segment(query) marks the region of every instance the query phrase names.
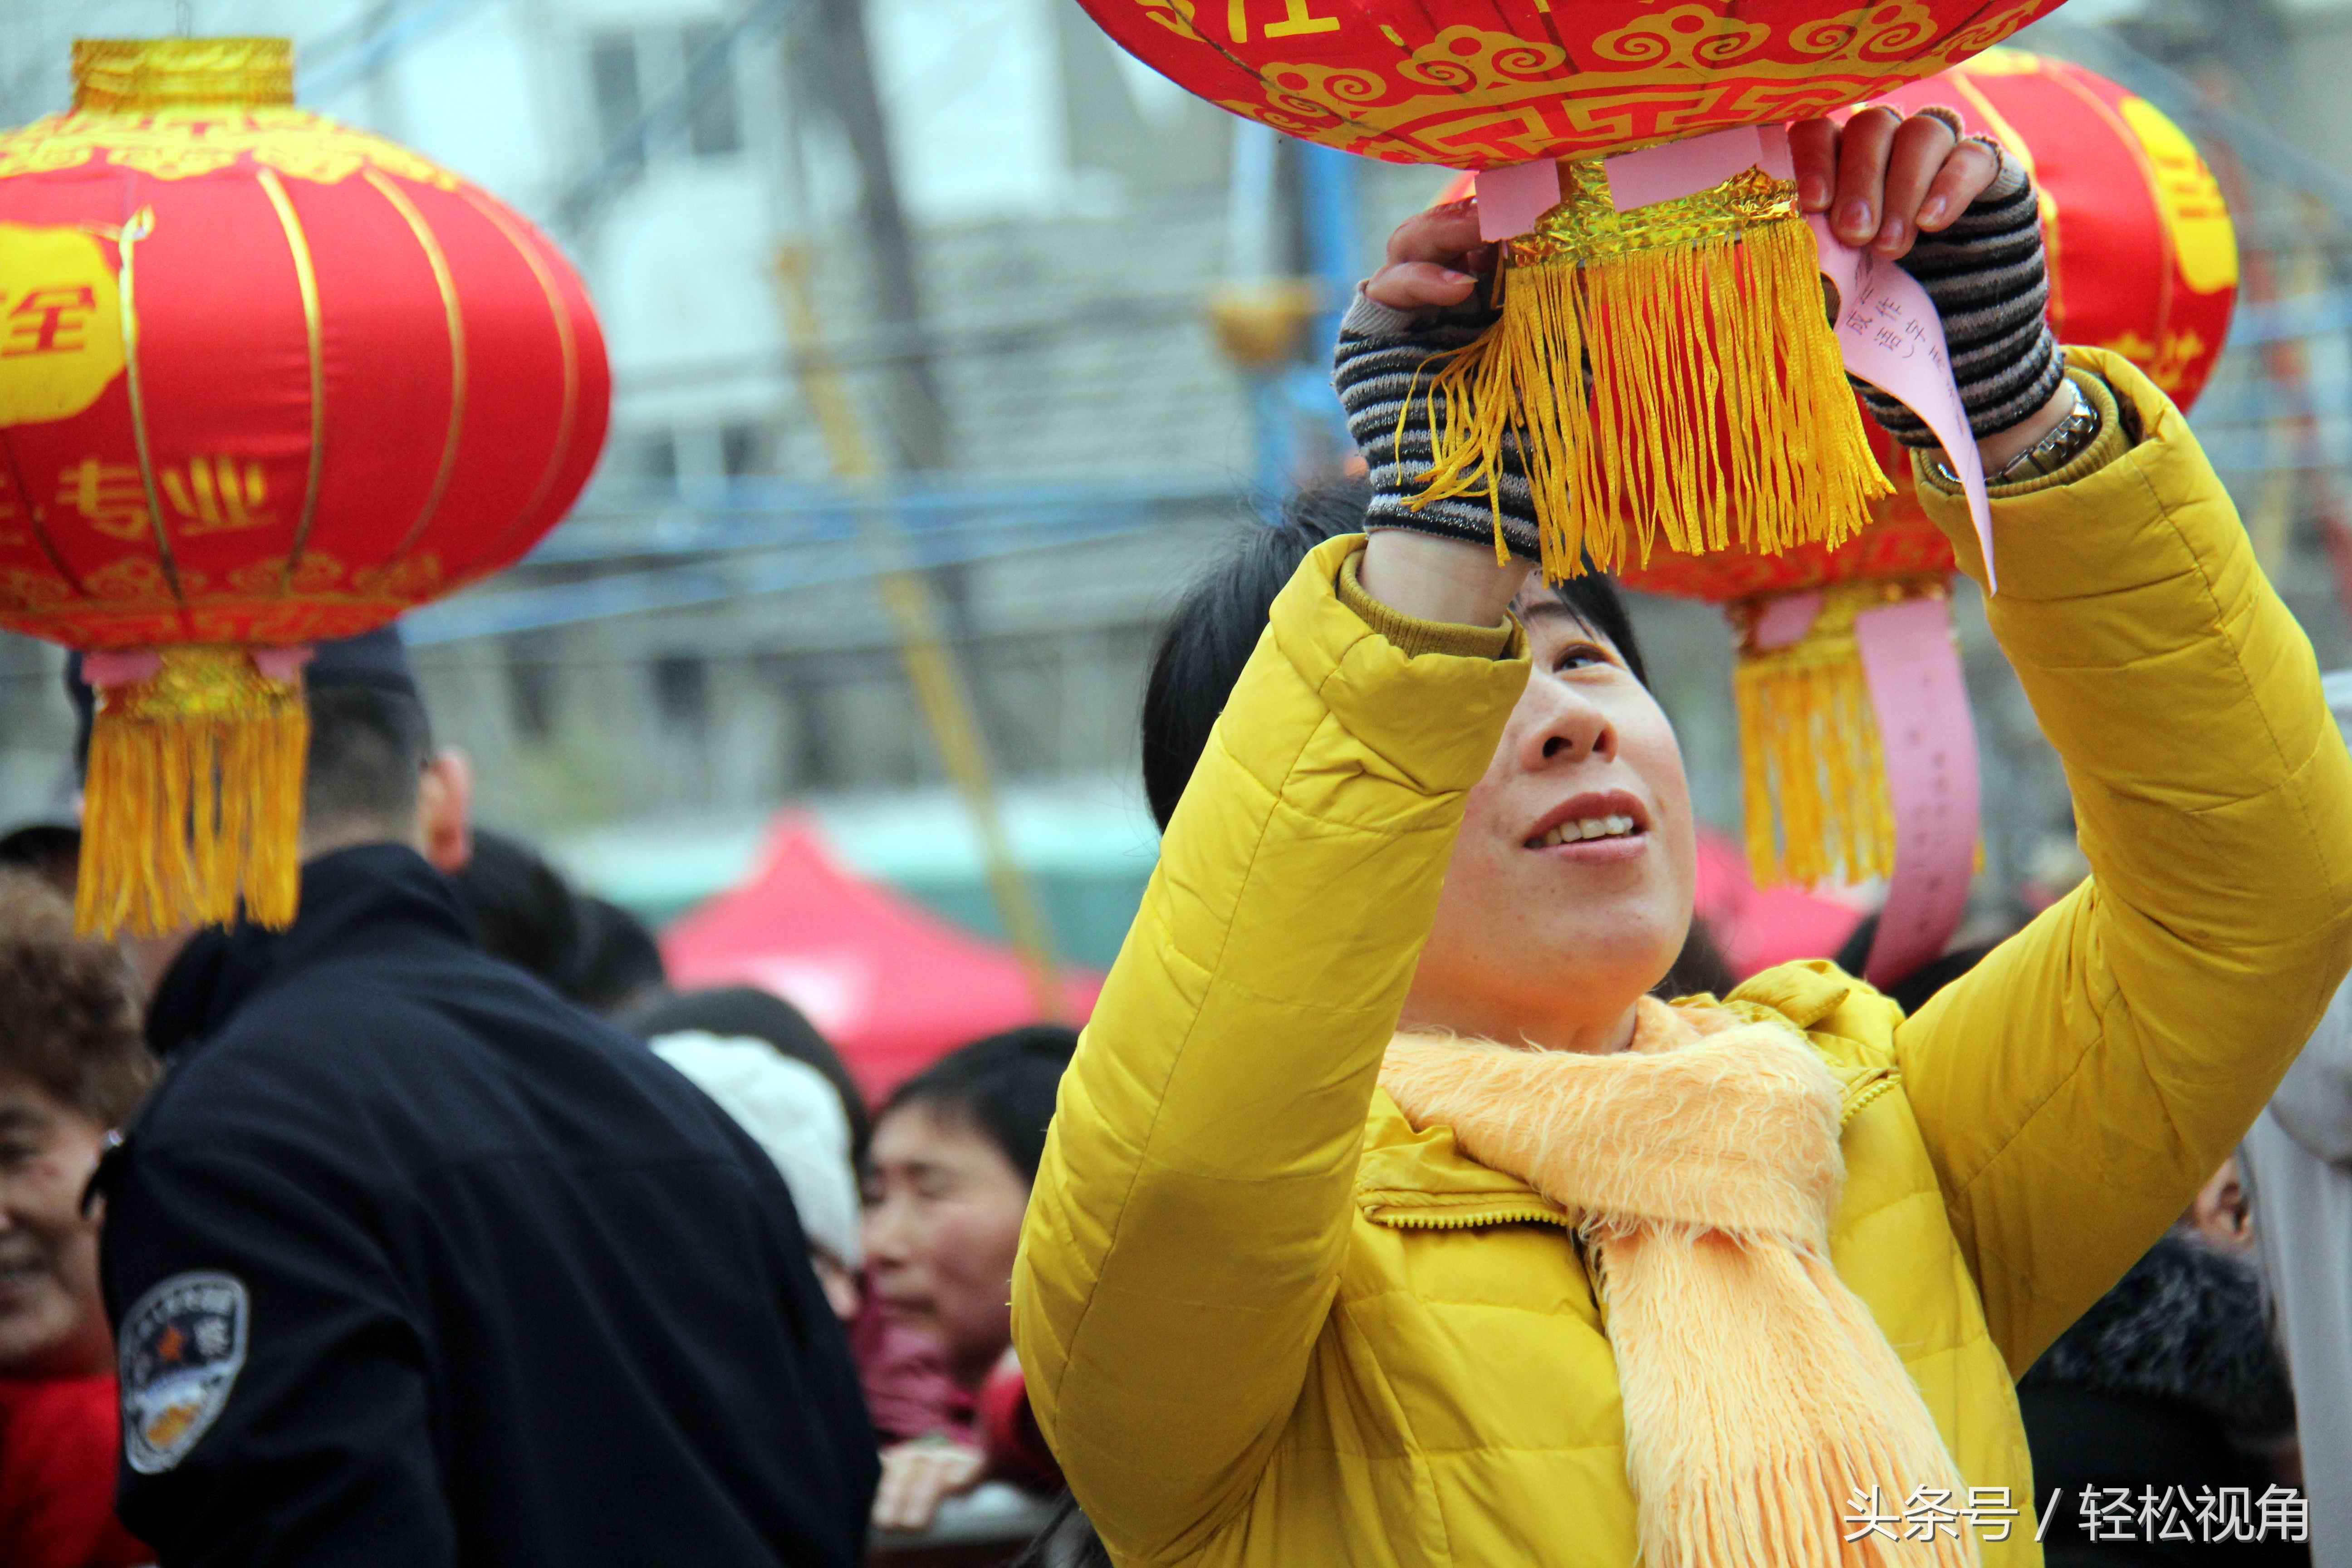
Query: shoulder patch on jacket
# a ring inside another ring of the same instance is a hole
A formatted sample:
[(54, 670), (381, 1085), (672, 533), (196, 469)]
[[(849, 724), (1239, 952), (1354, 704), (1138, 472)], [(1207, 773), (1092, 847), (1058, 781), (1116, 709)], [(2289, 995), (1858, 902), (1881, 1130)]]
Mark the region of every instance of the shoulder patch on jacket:
[(173, 1275), (144, 1293), (125, 1316), (120, 1334), (119, 1363), (123, 1448), (132, 1470), (149, 1476), (171, 1469), (193, 1448), (221, 1414), (246, 1361), (250, 1314), (247, 1288), (234, 1275), (206, 1270)]

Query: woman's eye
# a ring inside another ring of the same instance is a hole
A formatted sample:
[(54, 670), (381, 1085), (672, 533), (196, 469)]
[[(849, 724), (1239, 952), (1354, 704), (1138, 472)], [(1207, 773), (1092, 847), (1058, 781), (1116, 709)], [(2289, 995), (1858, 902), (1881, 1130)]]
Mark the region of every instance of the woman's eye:
[(1605, 665), (1611, 661), (1606, 651), (1592, 644), (1573, 644), (1563, 647), (1556, 657), (1554, 667), (1556, 671)]

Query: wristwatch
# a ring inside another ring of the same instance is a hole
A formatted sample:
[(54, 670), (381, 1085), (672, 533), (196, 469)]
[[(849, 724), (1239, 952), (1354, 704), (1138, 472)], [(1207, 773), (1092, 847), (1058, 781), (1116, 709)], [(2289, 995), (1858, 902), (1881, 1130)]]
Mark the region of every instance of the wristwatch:
[[(1989, 488), (2058, 472), (2095, 443), (2104, 425), (2100, 412), (2070, 378), (2066, 384), (2074, 393), (2074, 405), (2064, 418), (2041, 439), (1995, 472), (1985, 477)], [(1940, 451), (1929, 460), (1932, 470), (1938, 479), (1956, 485), (1961, 482)]]

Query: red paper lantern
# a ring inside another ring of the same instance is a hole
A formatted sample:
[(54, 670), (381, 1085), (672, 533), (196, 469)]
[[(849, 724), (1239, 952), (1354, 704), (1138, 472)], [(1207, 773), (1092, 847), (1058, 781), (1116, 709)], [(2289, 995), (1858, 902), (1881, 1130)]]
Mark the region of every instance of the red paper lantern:
[(2057, 7), (2060, 1), (1907, 0), (1864, 5), (1803, 0), (1659, 4), (1657, 0), (1494, 0), (1432, 6), (1423, 0), (1080, 0), (1094, 19), (1129, 53), (1200, 97), (1289, 134), (1386, 161), (1476, 169), (1631, 148), (1722, 129), (1807, 118), (1883, 93), (1963, 61)]
[[(291, 781), (272, 778), (266, 806), (205, 798), (215, 766), (247, 742), (230, 731), (274, 722), (276, 770), (301, 710), (280, 661), (250, 653), (358, 634), (515, 561), (560, 519), (587, 479), (604, 435), (610, 384), (598, 326), (580, 280), (544, 236), (494, 197), (400, 146), (291, 107), (291, 47), (280, 39), (77, 43), (75, 110), (0, 137), (0, 626), (88, 650), (161, 650), (106, 699), (93, 745), (89, 839), (131, 857), (110, 870), (85, 858), (85, 918), (110, 926), (226, 917), (241, 890), (259, 918), (291, 916)], [(197, 795), (189, 837), (187, 796), (138, 807), (106, 788), (109, 733)]]
[[(1959, 110), (1969, 132), (1994, 135), (2035, 174), (2050, 263), (2052, 326), (2062, 342), (2112, 349), (2129, 358), (2186, 408), (2202, 389), (2225, 342), (2238, 274), (2234, 233), (2216, 181), (2186, 137), (2152, 105), (2082, 67), (2012, 49), (1995, 49), (1967, 65), (1880, 100), (1907, 112), (1938, 103)], [(1944, 595), (1955, 563), (1948, 542), (1918, 506), (1908, 457), (1873, 424), (1867, 426), (1875, 454), (1898, 488), (1868, 527), (1841, 548), (1804, 543), (1777, 555), (1656, 552), (1622, 574), (1636, 589), (1722, 604), (1744, 639), (1739, 680), (1749, 852), (1759, 883), (1890, 874), (1894, 840), (1876, 729), (1853, 644), (1853, 615), (1874, 605)], [(1775, 601), (1822, 589), (1830, 595), (1814, 631), (1797, 642), (1762, 648), (1753, 634)]]
[[(2039, 190), (2051, 284), (2050, 321), (2061, 342), (2114, 350), (2132, 361), (2186, 410), (2198, 399), (2224, 346), (2239, 276), (2235, 233), (2216, 180), (2185, 134), (2146, 100), (2078, 65), (2006, 47), (1879, 100), (1907, 113), (1936, 104), (1958, 109), (1969, 133), (1995, 136), (2032, 172)], [(1689, 555), (1663, 551), (1623, 573), (1623, 582), (1645, 591), (1727, 604), (1841, 582), (1950, 572), (1949, 545), (1917, 508), (1907, 456), (1872, 424), (1872, 447), (1899, 491), (1880, 506), (1881, 520), (1840, 550), (1803, 545), (1777, 556)]]

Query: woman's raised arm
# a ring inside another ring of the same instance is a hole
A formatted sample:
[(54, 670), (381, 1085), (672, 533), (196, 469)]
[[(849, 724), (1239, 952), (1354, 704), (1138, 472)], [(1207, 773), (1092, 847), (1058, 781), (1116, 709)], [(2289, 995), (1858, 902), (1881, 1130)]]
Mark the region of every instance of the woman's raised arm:
[[(1376, 531), (1369, 547), (1350, 535), (1314, 550), (1281, 595), (1167, 826), (1158, 867), (1066, 1079), (1029, 1211), (1014, 1284), (1014, 1332), (1041, 1427), (1103, 1537), (1127, 1554), (1153, 1559), (1193, 1547), (1244, 1503), (1298, 1395), (1336, 1289), (1352, 1211), (1350, 1190), (1377, 1073), (1432, 921), (1466, 791), (1483, 775), (1528, 673), (1523, 642), (1505, 613), (1528, 567), (1498, 564), (1484, 526), (1473, 542)], [(1456, 304), (1469, 295), (1475, 216), (1464, 207), (1408, 224), (1342, 331), (1340, 378), (1381, 497), (1405, 474), (1380, 393), (1386, 357), (1414, 355), (1394, 334), (1420, 310)]]
[(1335, 1291), (1352, 1208), (1349, 1194), (1376, 1076), (1432, 921), (1465, 794), (1483, 773), (1528, 673), (1526, 658), (1410, 654), (1342, 602), (1335, 582), (1361, 542), (1345, 536), (1313, 552), (1275, 605), (1268, 631), (1238, 682), (1166, 832), (1157, 869), (1066, 1078), (1026, 1222), (1013, 1294), (1015, 1336), (1043, 1431), (1104, 1538), (1126, 1554), (1153, 1559), (1194, 1546), (1245, 1500), (1297, 1399)]
[[(2119, 355), (2073, 350), (2074, 376), (2108, 421), (2100, 443), (2063, 470), (2012, 487), (1993, 506), (2000, 592), (1987, 604), (1991, 624), (2065, 767), (2093, 878), (1921, 1010), (1896, 1035), (1901, 1068), (1997, 1342), (2020, 1373), (2164, 1231), (2250, 1125), (2318, 1020), (2352, 958), (2352, 761), (2326, 706), (2310, 644), (2263, 574), (2233, 507), (2177, 408)], [(1927, 505), (1980, 584), (1983, 572), (1959, 499), (1923, 477)]]

